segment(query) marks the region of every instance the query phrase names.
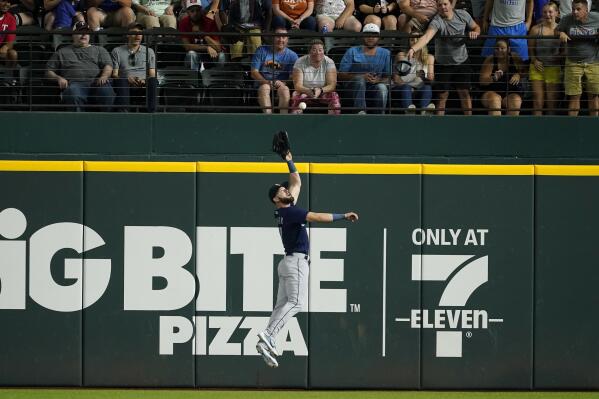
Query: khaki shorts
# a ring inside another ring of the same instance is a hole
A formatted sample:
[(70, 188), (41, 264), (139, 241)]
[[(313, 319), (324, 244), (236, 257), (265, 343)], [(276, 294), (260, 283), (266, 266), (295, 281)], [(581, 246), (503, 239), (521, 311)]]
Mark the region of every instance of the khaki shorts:
[(561, 83), (561, 67), (555, 66), (544, 67), (544, 69), (542, 72), (537, 70), (531, 62), (529, 70), (529, 81), (542, 81), (546, 83), (555, 84)]
[(573, 62), (566, 60), (564, 80), (565, 91), (566, 95), (573, 96), (577, 96), (582, 94), (582, 79), (584, 75), (586, 79), (587, 92), (595, 95), (599, 94), (599, 63), (591, 63)]
[[(247, 36), (244, 41), (239, 41), (231, 45), (230, 52), (232, 60), (233, 59), (241, 58), (245, 56), (253, 55), (256, 51), (261, 45), (261, 36)], [(261, 33), (261, 29), (251, 29), (245, 32), (249, 33)], [(244, 54), (244, 47), (245, 46), (246, 51)]]

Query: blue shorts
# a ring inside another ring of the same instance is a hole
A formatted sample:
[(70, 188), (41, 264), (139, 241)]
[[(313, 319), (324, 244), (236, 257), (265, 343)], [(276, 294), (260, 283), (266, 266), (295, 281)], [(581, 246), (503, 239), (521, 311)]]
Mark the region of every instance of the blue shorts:
[[(488, 32), (488, 36), (499, 36), (503, 37), (516, 36), (526, 36), (527, 34), (526, 24), (523, 22), (517, 25), (509, 27), (499, 27), (491, 25)], [(524, 38), (513, 39), (509, 38), (509, 43), (512, 53), (516, 53), (524, 61), (528, 60), (528, 49), (527, 40)], [(494, 54), (495, 38), (487, 38), (482, 51), (482, 56), (486, 57)]]
[(71, 28), (76, 11), (70, 0), (63, 0), (55, 7), (54, 12), (55, 16), (54, 29), (65, 28)]

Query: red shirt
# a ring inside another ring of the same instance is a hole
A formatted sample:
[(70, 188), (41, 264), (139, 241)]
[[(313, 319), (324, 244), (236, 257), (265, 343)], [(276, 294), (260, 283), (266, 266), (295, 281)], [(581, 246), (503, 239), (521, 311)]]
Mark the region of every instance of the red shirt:
[[(7, 12), (0, 18), (0, 31), (16, 31), (16, 19), (11, 13)], [(14, 42), (16, 38), (15, 32), (10, 34), (0, 34), (0, 44), (9, 43)]]
[[(189, 16), (185, 16), (179, 23), (179, 32), (219, 32), (215, 21), (205, 16), (203, 17), (199, 26), (194, 30), (193, 28), (194, 26)], [(181, 37), (188, 39), (190, 43), (195, 44), (202, 44), (203, 37), (199, 35), (191, 36), (193, 35), (184, 35)], [(211, 38), (218, 42), (220, 42), (219, 36), (210, 35)]]

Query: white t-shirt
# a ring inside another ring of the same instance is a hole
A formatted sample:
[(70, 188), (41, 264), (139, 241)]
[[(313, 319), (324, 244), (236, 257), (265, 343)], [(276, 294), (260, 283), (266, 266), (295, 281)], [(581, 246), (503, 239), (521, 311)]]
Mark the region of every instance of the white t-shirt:
[(310, 64), (310, 55), (306, 55), (299, 58), (294, 65), (294, 69), (300, 69), (303, 73), (303, 86), (309, 88), (323, 88), (326, 84), (326, 73), (329, 71), (336, 71), (336, 67), (333, 60), (326, 56), (324, 58), (320, 64), (320, 67), (316, 68)]
[(325, 15), (335, 19), (339, 17), (342, 14), (346, 7), (345, 0), (315, 0), (315, 7), (316, 15)]

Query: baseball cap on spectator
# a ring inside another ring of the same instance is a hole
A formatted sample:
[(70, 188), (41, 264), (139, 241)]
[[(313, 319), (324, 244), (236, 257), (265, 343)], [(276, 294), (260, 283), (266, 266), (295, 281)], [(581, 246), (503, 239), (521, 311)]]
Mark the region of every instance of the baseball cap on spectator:
[(194, 6), (202, 7), (201, 6), (201, 1), (199, 0), (184, 0), (183, 3), (184, 9), (186, 10)]
[(80, 32), (91, 32), (91, 30), (88, 24), (84, 21), (77, 21), (73, 26), (73, 31)]
[(365, 24), (362, 30), (363, 33), (373, 33), (380, 34), (380, 29), (376, 24), (372, 23)]

